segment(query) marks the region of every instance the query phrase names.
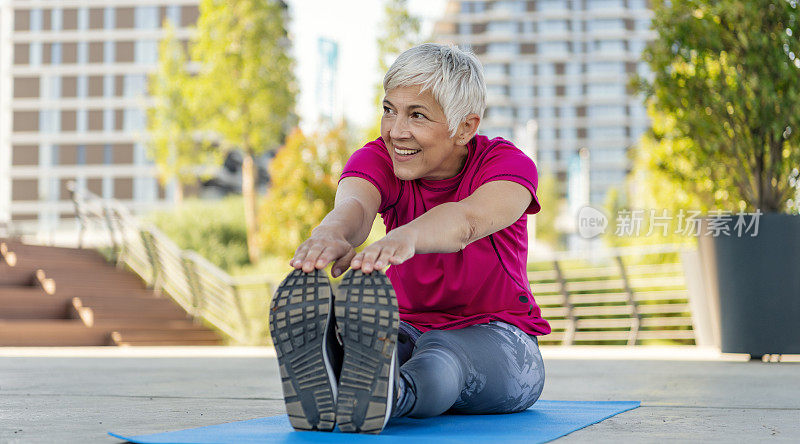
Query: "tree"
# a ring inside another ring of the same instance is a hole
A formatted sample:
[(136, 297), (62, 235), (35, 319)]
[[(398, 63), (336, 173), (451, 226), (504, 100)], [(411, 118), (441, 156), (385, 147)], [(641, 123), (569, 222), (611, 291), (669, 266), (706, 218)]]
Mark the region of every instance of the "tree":
[(218, 158), (213, 151), (206, 150), (199, 147), (193, 135), (198, 126), (198, 121), (192, 109), (192, 78), (186, 69), (187, 57), (182, 45), (175, 37), (174, 27), (168, 21), (164, 27), (166, 35), (160, 44), (158, 70), (149, 77), (149, 94), (154, 100), (153, 105), (148, 110), (148, 130), (150, 137), (147, 144), (149, 156), (154, 160), (158, 170), (159, 179), (164, 186), (171, 180), (177, 180), (176, 202), (182, 200), (182, 185), (197, 181), (195, 167), (202, 164), (218, 163)]
[(202, 0), (197, 27), (197, 37), (191, 48), (192, 59), (201, 64), (193, 93), (198, 103), (198, 111), (202, 113), (204, 130), (214, 135), (213, 142), (222, 150), (239, 149), (243, 152), (242, 187), (248, 243), (248, 252), (251, 262), (256, 262), (258, 258), (254, 157), (267, 151), (277, 149), (284, 135), (291, 126), (292, 112), (295, 102), (295, 84), (286, 30), (284, 24), (284, 9), (277, 0)]
[(559, 249), (563, 248), (563, 243), (561, 239), (561, 234), (556, 226), (556, 220), (560, 213), (564, 200), (559, 198), (558, 185), (555, 175), (551, 173), (542, 176), (537, 191), (537, 196), (544, 210), (535, 215), (536, 219), (536, 241), (548, 244), (554, 249)]
[(272, 184), (260, 208), (259, 216), (261, 224), (260, 235), (261, 244), (267, 254), (285, 258), (287, 262), (293, 255), (297, 247), (309, 236), (311, 232), (333, 208), (339, 178), (350, 155), (354, 143), (347, 127), (342, 124), (325, 132), (307, 136), (299, 129), (295, 129), (287, 138), (285, 146), (280, 149), (270, 165), (269, 170)]
[(800, 18), (796, 0), (655, 0), (653, 27), (659, 36), (646, 47), (643, 56), (654, 74), (652, 82), (637, 76), (631, 84), (646, 96), (650, 115), (654, 121), (653, 129), (645, 138), (645, 146), (651, 149), (643, 163), (650, 169), (667, 177), (677, 190), (687, 190), (706, 205), (721, 204), (731, 209), (773, 211), (786, 211), (788, 199), (796, 192), (791, 183), (792, 172), (800, 163), (800, 73)]
[(420, 20), (408, 11), (407, 0), (385, 0), (384, 7), (384, 18), (381, 28), (381, 32), (377, 40), (378, 52), (378, 65), (380, 80), (375, 86), (375, 102), (377, 114), (374, 125), (368, 129), (367, 139), (372, 140), (380, 136), (380, 111), (384, 94), (383, 87), (383, 77), (393, 62), (400, 53), (420, 43)]

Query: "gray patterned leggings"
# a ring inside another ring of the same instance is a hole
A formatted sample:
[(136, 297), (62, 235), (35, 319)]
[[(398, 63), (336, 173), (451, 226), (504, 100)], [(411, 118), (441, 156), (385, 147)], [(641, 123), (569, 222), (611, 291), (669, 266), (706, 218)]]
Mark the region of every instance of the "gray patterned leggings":
[(400, 364), (400, 397), (393, 412), (393, 416), (408, 416), (418, 418), (436, 416), (448, 411), (460, 414), (481, 414), (510, 413), (525, 410), (537, 401), (543, 390), (545, 371), (536, 337), (528, 335), (517, 327), (503, 322), (480, 324), (457, 330), (434, 330), (423, 333), (405, 322), (401, 322), (398, 337), (398, 357)]

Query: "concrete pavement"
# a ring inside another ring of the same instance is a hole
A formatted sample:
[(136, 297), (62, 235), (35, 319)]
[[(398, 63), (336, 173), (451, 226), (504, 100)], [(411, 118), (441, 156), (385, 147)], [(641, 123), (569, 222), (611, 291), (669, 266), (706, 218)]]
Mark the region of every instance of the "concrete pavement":
[[(274, 351), (264, 348), (89, 348), (71, 349), (0, 349), (0, 443), (120, 443), (106, 434), (107, 430), (127, 434), (155, 433), (280, 414), (284, 412)], [(769, 363), (744, 361), (742, 357), (695, 349), (543, 348), (547, 377), (542, 399), (565, 400), (641, 400), (643, 406), (563, 437), (557, 442), (654, 442), (669, 441), (692, 442), (758, 442), (769, 440), (800, 443), (800, 362)]]

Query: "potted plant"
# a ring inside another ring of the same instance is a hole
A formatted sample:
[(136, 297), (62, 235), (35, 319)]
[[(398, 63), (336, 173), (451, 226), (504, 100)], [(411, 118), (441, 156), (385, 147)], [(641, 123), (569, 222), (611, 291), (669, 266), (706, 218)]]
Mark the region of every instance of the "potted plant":
[(631, 85), (646, 96), (653, 127), (646, 136), (655, 148), (650, 154), (652, 168), (670, 179), (680, 193), (691, 193), (709, 211), (701, 226), (698, 244), (702, 261), (713, 291), (710, 303), (717, 306), (721, 351), (747, 353), (756, 359), (765, 354), (800, 353), (800, 217), (797, 213), (800, 197), (800, 15), (797, 1), (729, 0), (654, 1), (653, 28), (658, 35), (642, 53), (653, 74), (651, 79), (635, 76)]

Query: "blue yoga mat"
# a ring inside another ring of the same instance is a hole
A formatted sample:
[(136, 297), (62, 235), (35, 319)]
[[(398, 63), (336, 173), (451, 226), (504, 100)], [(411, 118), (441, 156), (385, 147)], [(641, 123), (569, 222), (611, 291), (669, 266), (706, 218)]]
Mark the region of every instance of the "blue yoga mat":
[(340, 433), (337, 428), (334, 432), (297, 432), (292, 429), (286, 415), (262, 418), (164, 433), (132, 436), (125, 436), (109, 432), (111, 436), (134, 443), (147, 444), (165, 444), (284, 443), (288, 444), (369, 442), (379, 444), (406, 444), (410, 442), (463, 443), (467, 442), (471, 444), (500, 442), (504, 444), (523, 443), (542, 443), (550, 441), (618, 414), (639, 407), (639, 401), (554, 401), (540, 400), (533, 407), (521, 413), (498, 415), (446, 415), (424, 419), (398, 418), (392, 419), (380, 435), (364, 435)]

